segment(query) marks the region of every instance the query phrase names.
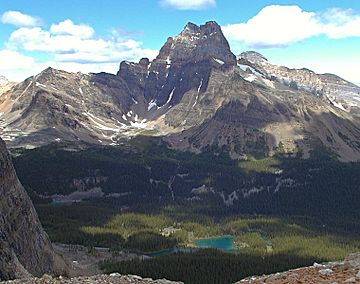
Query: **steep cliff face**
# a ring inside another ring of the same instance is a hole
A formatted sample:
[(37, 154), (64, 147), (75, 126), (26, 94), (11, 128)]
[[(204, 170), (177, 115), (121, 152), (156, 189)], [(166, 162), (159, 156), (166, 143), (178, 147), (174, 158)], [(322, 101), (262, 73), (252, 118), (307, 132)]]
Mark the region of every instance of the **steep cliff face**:
[(142, 59), (139, 63), (122, 62), (118, 74), (119, 77), (124, 79), (137, 96), (141, 93), (140, 97), (145, 99), (148, 104), (139, 114), (143, 117), (148, 118), (157, 117), (167, 111), (182, 100), (186, 92), (195, 89), (202, 91), (206, 90), (212, 69), (226, 69), (232, 66), (236, 66), (236, 58), (230, 50), (230, 47), (221, 30), (221, 27), (215, 22), (211, 21), (199, 26), (192, 23), (188, 23), (180, 34), (174, 37), (169, 37), (159, 52), (159, 54), (154, 61), (150, 62), (146, 59)]
[(59, 257), (55, 255), (48, 237), (42, 228), (34, 208), (30, 200), (19, 181), (14, 170), (10, 157), (6, 149), (4, 142), (0, 139), (0, 280), (19, 278), (31, 275), (40, 276), (46, 273), (60, 273), (65, 272), (65, 265)]

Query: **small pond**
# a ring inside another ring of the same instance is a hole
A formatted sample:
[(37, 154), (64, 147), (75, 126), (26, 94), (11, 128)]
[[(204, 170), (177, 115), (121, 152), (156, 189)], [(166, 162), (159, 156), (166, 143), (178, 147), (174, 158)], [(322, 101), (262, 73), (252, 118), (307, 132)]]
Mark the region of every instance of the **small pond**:
[(234, 241), (234, 237), (230, 236), (221, 236), (219, 237), (207, 238), (194, 240), (193, 242), (197, 247), (202, 248), (210, 248), (219, 249), (225, 251), (233, 252), (238, 250), (235, 246)]

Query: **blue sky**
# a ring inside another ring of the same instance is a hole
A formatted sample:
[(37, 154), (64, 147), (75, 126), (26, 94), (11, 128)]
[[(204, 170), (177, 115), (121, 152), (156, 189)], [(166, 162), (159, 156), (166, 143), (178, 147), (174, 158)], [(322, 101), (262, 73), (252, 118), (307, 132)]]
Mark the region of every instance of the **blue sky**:
[(64, 0), (60, 1), (20, 0), (0, 0), (0, 73), (14, 80), (21, 80), (50, 66), (71, 71), (94, 72), (105, 71), (115, 73), (121, 60), (137, 60), (143, 56), (154, 57), (168, 37), (178, 34), (188, 21), (201, 24), (209, 20), (215, 20), (221, 25), (235, 54), (248, 50), (257, 50), (266, 56), (271, 62), (292, 67), (306, 67), (320, 73), (329, 72), (337, 74), (355, 83), (360, 83), (360, 55), (360, 0), (294, 1), (251, 0), (134, 0), (130, 1), (108, 0), (104, 1), (92, 0)]

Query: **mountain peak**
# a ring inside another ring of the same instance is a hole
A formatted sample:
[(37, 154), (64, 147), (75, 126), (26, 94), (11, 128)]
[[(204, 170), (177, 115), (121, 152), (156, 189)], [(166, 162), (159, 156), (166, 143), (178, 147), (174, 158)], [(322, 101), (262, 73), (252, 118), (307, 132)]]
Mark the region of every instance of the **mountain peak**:
[(188, 22), (181, 33), (176, 37), (175, 38), (181, 37), (188, 35), (192, 36), (196, 35), (200, 35), (204, 38), (210, 36), (216, 36), (223, 37), (225, 38), (218, 23), (214, 21), (209, 21), (202, 25), (199, 26), (191, 22)]
[(161, 49), (157, 59), (167, 62), (175, 62), (185, 64), (190, 61), (198, 62), (210, 58), (218, 59), (223, 62), (229, 65), (236, 65), (236, 57), (231, 53), (229, 44), (222, 32), (221, 27), (214, 21), (209, 21), (202, 25), (199, 26), (191, 22), (187, 23), (182, 32), (178, 35), (172, 38), (169, 38)]
[(206, 30), (210, 30), (212, 32), (218, 32), (220, 31), (221, 33), (221, 26), (215, 21), (207, 21), (205, 24), (200, 26), (200, 28)]
[(54, 73), (52, 72), (56, 69), (53, 69), (53, 68), (49, 66), (50, 67), (48, 67), (42, 71), (41, 72), (40, 74), (45, 75), (46, 74), (50, 75)]
[(190, 22), (188, 22), (184, 28), (183, 32), (186, 31), (194, 32), (205, 31), (221, 31), (221, 28), (219, 24), (215, 21), (208, 21), (203, 25), (201, 25), (199, 26), (194, 23)]
[[(138, 88), (139, 92), (144, 92), (144, 96), (147, 102), (156, 102), (158, 109), (165, 105), (172, 106), (181, 100), (182, 96), (188, 91), (192, 89), (205, 90), (207, 85), (212, 68), (227, 68), (232, 66), (236, 66), (236, 56), (231, 52), (229, 44), (222, 32), (220, 27), (215, 21), (211, 21), (199, 26), (189, 21), (177, 36), (168, 38), (163, 46), (160, 50), (158, 56), (151, 63), (146, 59), (142, 59), (139, 63), (121, 62), (118, 76), (133, 83), (132, 89)], [(152, 106), (156, 103), (151, 103), (148, 110), (153, 109)]]
[(184, 28), (184, 32), (186, 30), (194, 31), (197, 31), (199, 28), (199, 26), (191, 22), (188, 22)]
[(0, 87), (3, 86), (7, 85), (9, 82), (9, 81), (5, 76), (1, 76), (0, 74)]
[(245, 51), (247, 52), (242, 52), (237, 58), (239, 59), (237, 60), (244, 59), (251, 62), (256, 63), (261, 62), (268, 61), (267, 58), (258, 52), (254, 51)]
[(69, 76), (83, 74), (80, 72), (70, 72), (54, 68), (49, 66), (50, 67), (48, 67), (40, 72), (36, 77), (38, 79), (46, 79), (54, 77), (60, 75), (65, 76)]
[(205, 26), (215, 26), (220, 28), (220, 25), (215, 21), (207, 21), (205, 24)]

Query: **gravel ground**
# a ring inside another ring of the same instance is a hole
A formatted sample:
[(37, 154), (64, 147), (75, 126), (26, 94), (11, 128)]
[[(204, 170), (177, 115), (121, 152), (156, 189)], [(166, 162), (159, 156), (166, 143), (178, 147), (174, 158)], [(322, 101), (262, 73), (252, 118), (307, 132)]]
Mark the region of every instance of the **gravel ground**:
[(242, 280), (236, 284), (286, 284), (300, 283), (313, 284), (320, 284), (324, 283), (329, 284), (354, 283), (360, 283), (360, 253), (352, 254), (341, 262), (333, 262), (325, 264), (319, 264), (315, 263), (313, 266), (291, 270), (282, 273), (278, 273), (266, 276), (256, 277), (252, 277)]
[(122, 275), (116, 273), (108, 275), (100, 275), (85, 277), (78, 277), (69, 279), (62, 277), (55, 278), (49, 275), (45, 275), (41, 278), (37, 278), (23, 279), (0, 282), (2, 284), (78, 284), (82, 283), (101, 284), (105, 283), (112, 284), (129, 284), (127, 283), (136, 284), (184, 284), (181, 282), (174, 282), (162, 279), (160, 280), (154, 280), (147, 278), (142, 278), (138, 276), (127, 275), (127, 276)]

